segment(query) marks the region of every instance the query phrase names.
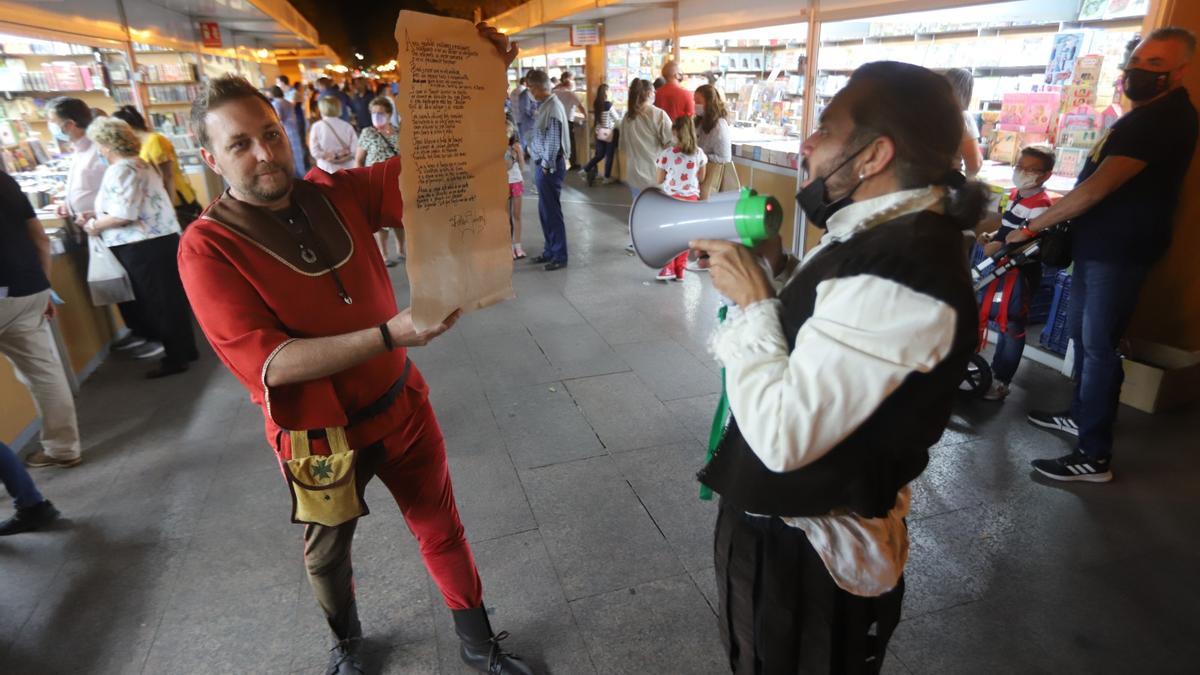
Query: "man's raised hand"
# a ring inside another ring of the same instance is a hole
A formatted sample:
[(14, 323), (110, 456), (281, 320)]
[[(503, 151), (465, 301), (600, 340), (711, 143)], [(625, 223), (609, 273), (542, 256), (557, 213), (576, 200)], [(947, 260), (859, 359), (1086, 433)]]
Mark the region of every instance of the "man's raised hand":
[(510, 44), (508, 37), (486, 22), (480, 22), (476, 27), (480, 35), (493, 43), (499, 53), (504, 60), (506, 67), (512, 64), (515, 59), (519, 51), (518, 46), (514, 43)]

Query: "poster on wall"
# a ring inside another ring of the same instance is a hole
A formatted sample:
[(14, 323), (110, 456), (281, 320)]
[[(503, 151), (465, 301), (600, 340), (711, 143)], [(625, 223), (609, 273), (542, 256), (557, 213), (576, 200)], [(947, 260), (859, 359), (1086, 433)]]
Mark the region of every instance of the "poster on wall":
[(1068, 84), (1072, 79), (1075, 62), (1083, 49), (1084, 32), (1069, 32), (1056, 34), (1050, 59), (1045, 72), (1045, 83), (1059, 85)]
[(1078, 16), (1079, 21), (1100, 20), (1144, 16), (1149, 10), (1149, 0), (1082, 0)]

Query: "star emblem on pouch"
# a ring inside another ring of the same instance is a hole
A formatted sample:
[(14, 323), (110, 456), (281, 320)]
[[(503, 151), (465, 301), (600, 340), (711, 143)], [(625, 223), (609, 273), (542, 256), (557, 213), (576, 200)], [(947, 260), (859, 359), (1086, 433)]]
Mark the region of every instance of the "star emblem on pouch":
[(318, 459), (314, 461), (312, 468), (313, 477), (319, 480), (328, 480), (332, 474), (332, 467), (327, 459)]

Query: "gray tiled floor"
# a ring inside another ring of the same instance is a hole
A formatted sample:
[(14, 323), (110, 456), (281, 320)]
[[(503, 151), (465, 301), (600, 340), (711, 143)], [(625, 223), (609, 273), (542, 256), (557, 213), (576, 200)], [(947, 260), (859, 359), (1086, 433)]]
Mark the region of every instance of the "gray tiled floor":
[[(518, 299), (464, 318), (455, 330), (412, 355), (432, 385), (432, 400), (444, 428), (459, 505), (498, 628), (512, 632), (511, 647), (554, 673), (721, 673), (710, 547), (715, 504), (698, 501), (693, 473), (699, 467), (720, 380), (703, 344), (714, 324), (715, 296), (703, 274), (666, 286), (624, 253), (624, 188), (584, 189), (572, 175), (565, 194), (572, 266), (552, 274), (519, 262), (514, 279)], [(299, 527), (287, 522), (288, 496), (262, 437), (261, 418), (234, 380), (208, 355), (187, 375), (148, 383), (129, 362), (110, 361), (84, 386), (79, 405), (88, 459), (72, 471), (37, 470), (35, 478), (69, 518), (49, 532), (0, 539), (0, 673), (317, 673), (325, 660), (326, 634), (300, 566)], [(1193, 578), (1200, 567), (1200, 449), (1194, 412), (1152, 417), (1122, 409), (1116, 482), (1103, 486), (1049, 486), (1030, 477), (1028, 459), (1067, 450), (1066, 442), (1030, 428), (1020, 417), (1028, 406), (1062, 403), (1070, 385), (1048, 369), (1024, 365), (1005, 405), (962, 404), (915, 487), (904, 619), (891, 643), (887, 673), (1184, 672), (1200, 660), (1200, 591)], [(388, 492), (375, 482), (367, 492), (374, 513), (360, 523), (354, 557), (372, 668), (385, 673), (462, 673), (449, 615)], [(524, 206), (527, 250), (540, 253), (535, 198)], [(408, 297), (402, 267), (392, 273), (402, 303)]]

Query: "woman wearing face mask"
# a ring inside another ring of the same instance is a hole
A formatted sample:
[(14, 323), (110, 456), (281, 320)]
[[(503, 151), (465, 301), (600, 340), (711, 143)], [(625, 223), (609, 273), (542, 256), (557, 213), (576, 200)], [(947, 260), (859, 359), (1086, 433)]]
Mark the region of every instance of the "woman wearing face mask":
[(162, 344), (165, 355), (159, 367), (146, 375), (151, 379), (183, 372), (198, 356), (193, 335), (190, 309), (180, 281), (176, 260), (180, 229), (172, 203), (156, 170), (138, 157), (141, 144), (133, 129), (123, 120), (107, 117), (95, 120), (87, 128), (87, 137), (94, 142), (107, 167), (95, 201), (95, 217), (87, 221), (83, 228), (89, 235), (100, 237), (127, 271), (135, 296), (135, 305), (131, 307), (147, 337)]
[[(367, 166), (395, 157), (399, 154), (399, 129), (392, 124), (394, 108), (390, 99), (386, 96), (381, 95), (374, 98), (369, 104), (372, 126), (363, 129), (358, 141), (358, 150), (356, 156), (356, 165), (360, 167)], [(389, 255), (390, 228), (381, 228), (376, 235), (386, 266), (393, 267), (404, 257), (403, 240), (403, 230), (397, 229), (397, 253), (394, 258)]]
[(694, 94), (696, 117), (696, 128), (699, 145), (709, 160), (705, 177), (700, 187), (700, 200), (707, 200), (710, 194), (725, 189), (738, 189), (740, 185), (732, 160), (732, 148), (727, 109), (717, 88), (707, 84), (699, 87)]

